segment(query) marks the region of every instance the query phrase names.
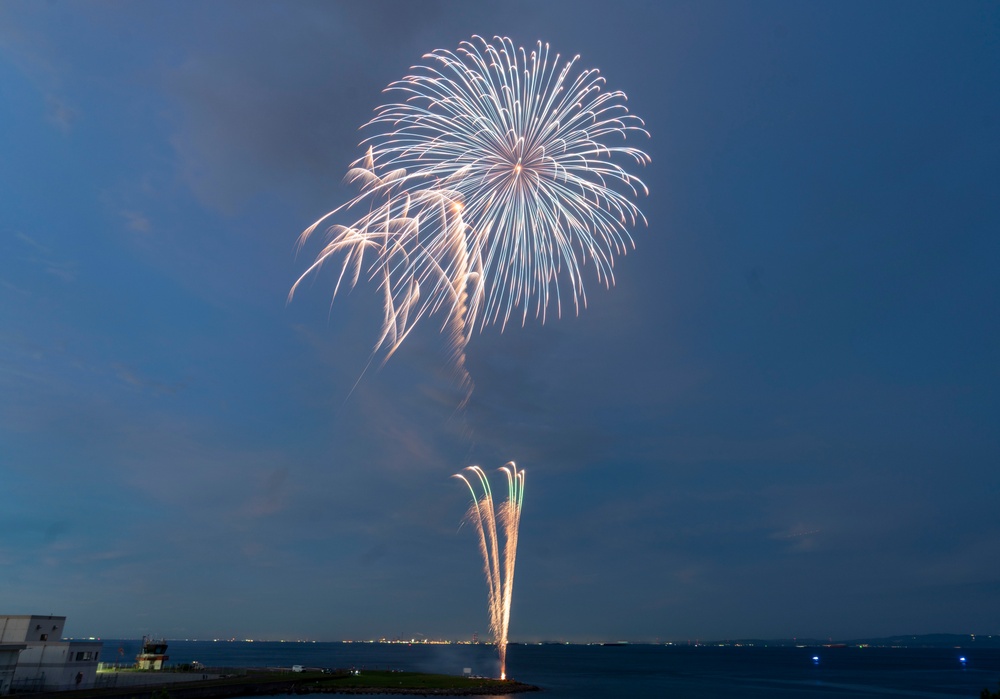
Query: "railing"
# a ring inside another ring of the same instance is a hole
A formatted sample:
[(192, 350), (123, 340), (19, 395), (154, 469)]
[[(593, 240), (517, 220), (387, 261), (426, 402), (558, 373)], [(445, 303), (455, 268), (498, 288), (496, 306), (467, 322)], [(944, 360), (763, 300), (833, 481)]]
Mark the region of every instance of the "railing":
[(223, 677), (242, 676), (247, 674), (246, 668), (202, 668), (186, 670), (172, 669), (156, 671), (145, 671), (132, 668), (114, 668), (112, 663), (98, 671), (94, 685), (95, 688), (138, 687), (179, 684)]
[(10, 693), (31, 693), (43, 691), (44, 683), (44, 677), (39, 677), (35, 678), (24, 678), (12, 681), (10, 685)]

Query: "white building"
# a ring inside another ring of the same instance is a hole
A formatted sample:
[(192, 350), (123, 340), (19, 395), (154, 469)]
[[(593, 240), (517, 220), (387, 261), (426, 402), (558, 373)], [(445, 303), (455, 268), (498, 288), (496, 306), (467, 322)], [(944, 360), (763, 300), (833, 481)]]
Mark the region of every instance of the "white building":
[(0, 694), (13, 690), (46, 691), (94, 687), (98, 662), (103, 643), (99, 641), (66, 641), (62, 639), (66, 616), (0, 615), (0, 650), (11, 644), (21, 646), (9, 685), (4, 690), (2, 654), (0, 657)]
[(26, 648), (26, 644), (12, 644), (0, 643), (0, 695), (8, 694), (13, 680), (19, 653)]

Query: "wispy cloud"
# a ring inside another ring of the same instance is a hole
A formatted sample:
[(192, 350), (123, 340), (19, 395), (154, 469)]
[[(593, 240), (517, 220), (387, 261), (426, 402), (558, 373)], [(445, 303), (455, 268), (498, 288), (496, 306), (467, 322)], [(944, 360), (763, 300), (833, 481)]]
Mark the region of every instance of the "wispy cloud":
[(23, 243), (33, 248), (38, 252), (44, 254), (49, 254), (49, 248), (36, 240), (32, 237), (20, 231), (15, 231), (14, 236)]
[(56, 126), (62, 133), (66, 134), (70, 133), (72, 127), (78, 116), (78, 111), (73, 107), (64, 99), (53, 94), (46, 95), (46, 116), (48, 121)]
[(151, 232), (152, 228), (150, 221), (145, 215), (140, 212), (131, 210), (123, 210), (119, 213), (125, 221), (128, 229), (133, 232), (143, 234), (147, 234)]
[(0, 286), (7, 290), (22, 296), (29, 296), (32, 294), (27, 290), (17, 286), (4, 279), (0, 279)]
[(41, 268), (48, 274), (68, 283), (76, 280), (78, 275), (78, 262), (74, 260), (61, 259), (54, 255), (50, 247), (31, 236), (21, 231), (14, 231), (14, 238), (21, 243), (27, 250), (19, 257), (22, 261), (30, 265)]
[(113, 362), (111, 367), (117, 377), (123, 382), (132, 387), (158, 395), (172, 395), (185, 388), (188, 384), (187, 380), (168, 383), (144, 375), (134, 368), (119, 362)]

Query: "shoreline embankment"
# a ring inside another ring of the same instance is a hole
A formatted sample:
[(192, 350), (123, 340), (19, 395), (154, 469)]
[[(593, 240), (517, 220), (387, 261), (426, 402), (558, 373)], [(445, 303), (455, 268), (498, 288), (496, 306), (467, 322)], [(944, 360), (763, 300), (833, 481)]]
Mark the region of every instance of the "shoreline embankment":
[[(161, 683), (26, 694), (23, 699), (230, 699), (241, 697), (285, 695), (331, 694), (439, 696), (482, 696), (540, 691), (538, 687), (514, 681), (484, 680), (479, 685), (473, 680), (463, 686), (395, 686), (388, 684), (365, 686), (352, 686), (349, 673), (320, 674), (306, 673), (302, 676), (291, 676), (287, 673), (277, 677), (271, 673), (254, 674), (252, 670), (246, 675), (207, 679), (181, 680), (175, 678)], [(466, 678), (449, 678), (460, 681)]]

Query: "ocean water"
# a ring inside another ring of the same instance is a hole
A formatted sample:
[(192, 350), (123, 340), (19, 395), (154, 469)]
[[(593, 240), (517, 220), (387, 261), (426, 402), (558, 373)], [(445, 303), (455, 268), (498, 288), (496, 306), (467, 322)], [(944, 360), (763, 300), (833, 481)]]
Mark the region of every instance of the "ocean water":
[[(715, 699), (734, 696), (740, 699), (845, 699), (849, 697), (907, 697), (931, 699), (978, 698), (982, 688), (997, 689), (1000, 678), (1000, 649), (812, 648), (673, 646), (649, 645), (599, 646), (577, 645), (514, 645), (508, 647), (508, 674), (515, 679), (542, 687), (544, 693), (518, 696), (545, 699), (651, 698), (688, 699)], [(494, 648), (486, 645), (454, 645), (335, 643), (169, 641), (170, 665), (198, 661), (207, 666), (252, 667), (289, 667), (294, 664), (327, 668), (350, 667), (461, 674), (466, 667), (476, 674), (496, 676), (498, 669)], [(102, 660), (114, 662), (118, 649), (127, 663), (139, 650), (137, 641), (105, 641)]]

